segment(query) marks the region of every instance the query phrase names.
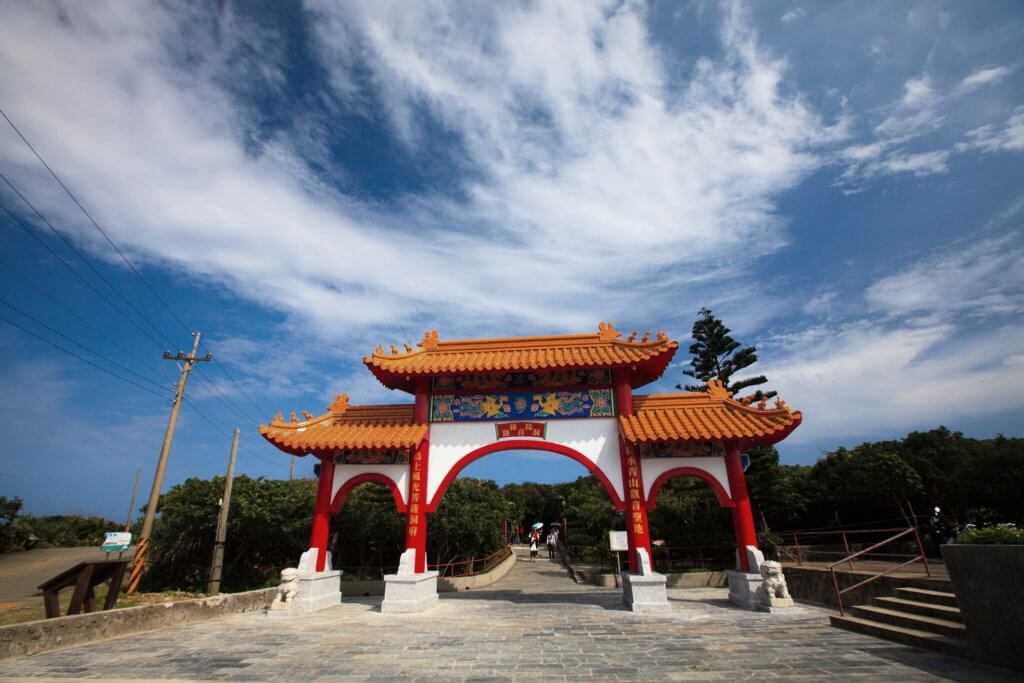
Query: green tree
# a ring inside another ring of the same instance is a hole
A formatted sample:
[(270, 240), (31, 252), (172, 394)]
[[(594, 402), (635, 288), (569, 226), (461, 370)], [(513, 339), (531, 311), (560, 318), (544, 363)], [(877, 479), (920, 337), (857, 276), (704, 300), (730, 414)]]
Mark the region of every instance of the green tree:
[[(711, 309), (704, 307), (699, 310), (699, 317), (693, 326), (691, 333), (694, 340), (689, 349), (692, 358), (690, 362), (691, 368), (683, 371), (684, 374), (700, 381), (700, 384), (689, 384), (684, 387), (688, 391), (707, 391), (706, 382), (713, 379), (721, 381), (724, 387), (737, 395), (746, 388), (763, 384), (767, 382), (766, 376), (761, 375), (733, 381), (733, 375), (757, 362), (756, 347), (741, 348), (741, 344), (730, 336), (731, 330), (723, 325), (721, 320), (715, 317)], [(754, 400), (774, 397), (777, 391), (763, 392), (758, 389), (753, 396)], [(677, 385), (681, 390), (684, 386)]]
[(501, 526), (507, 514), (506, 499), (494, 481), (469, 478), (461, 478), (454, 481), (444, 495), (435, 514), (431, 515), (428, 521), (428, 561), (440, 564), (462, 561), (491, 554), (505, 545)]
[[(242, 475), (235, 478), (228, 523), (223, 580), (223, 588), (228, 591), (244, 590), (275, 583), (281, 568), (295, 565), (301, 553), (307, 549), (316, 488), (315, 480), (270, 480)], [(170, 589), (193, 591), (206, 590), (220, 500), (224, 485), (224, 477), (216, 477), (211, 480), (190, 478), (161, 495), (158, 506), (159, 515), (151, 539), (151, 566), (143, 578), (142, 590), (155, 591)]]

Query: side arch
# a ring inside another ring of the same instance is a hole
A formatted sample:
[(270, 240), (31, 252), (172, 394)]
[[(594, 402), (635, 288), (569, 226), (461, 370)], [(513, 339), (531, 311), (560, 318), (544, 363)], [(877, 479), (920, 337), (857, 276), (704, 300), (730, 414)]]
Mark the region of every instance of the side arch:
[(426, 506), (426, 511), (434, 512), (452, 482), (464, 468), (474, 461), (488, 455), (498, 452), (510, 450), (535, 450), (555, 453), (567, 456), (579, 463), (599, 479), (617, 511), (625, 509), (625, 504), (616, 492), (611, 480), (594, 462), (578, 451), (562, 444), (543, 441), (520, 439), (513, 439), (484, 445), (467, 453), (454, 463), (446, 474), (433, 497)]
[(400, 513), (407, 513), (407, 507), (396, 484), (391, 478), (379, 473), (368, 472), (357, 475), (347, 480), (337, 491), (332, 501), (331, 508), (333, 514), (340, 510), (351, 491), (360, 484), (371, 482), (381, 483), (387, 486), (391, 492), (395, 502), (396, 510)]
[(690, 476), (698, 478), (705, 482), (714, 493), (722, 508), (735, 508), (735, 503), (718, 480), (707, 471), (692, 467), (677, 467), (664, 472), (656, 478), (651, 487), (647, 498), (646, 505), (648, 509), (654, 509), (656, 505), (656, 500), (662, 486), (669, 480), (677, 476)]

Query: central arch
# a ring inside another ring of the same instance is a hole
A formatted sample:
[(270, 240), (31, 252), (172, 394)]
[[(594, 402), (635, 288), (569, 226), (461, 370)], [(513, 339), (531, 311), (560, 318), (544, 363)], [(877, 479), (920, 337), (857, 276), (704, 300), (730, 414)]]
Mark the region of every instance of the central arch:
[(426, 511), (434, 512), (450, 485), (462, 470), (474, 461), (494, 453), (512, 450), (529, 450), (549, 452), (563, 455), (573, 459), (598, 478), (616, 509), (621, 510), (625, 509), (625, 505), (609, 478), (592, 460), (578, 451), (562, 444), (544, 441), (525, 439), (510, 439), (484, 445), (471, 451), (460, 458), (452, 465), (438, 487), (433, 497), (426, 506)]

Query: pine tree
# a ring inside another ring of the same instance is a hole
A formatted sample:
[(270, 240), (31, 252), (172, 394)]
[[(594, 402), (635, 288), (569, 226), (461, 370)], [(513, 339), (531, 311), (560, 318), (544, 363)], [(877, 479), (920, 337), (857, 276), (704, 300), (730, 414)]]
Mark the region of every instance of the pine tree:
[[(684, 386), (687, 391), (707, 391), (707, 380), (717, 379), (722, 382), (724, 387), (736, 395), (744, 389), (766, 383), (766, 377), (761, 375), (733, 382), (731, 380), (735, 373), (754, 364), (758, 361), (755, 347), (740, 348), (741, 344), (730, 337), (730, 331), (706, 306), (699, 310), (699, 317), (692, 327), (692, 336), (695, 340), (688, 350), (693, 357), (690, 362), (691, 368), (683, 371), (684, 374), (699, 380), (702, 384)], [(757, 390), (751, 398), (755, 400), (776, 396), (776, 391), (764, 392)], [(677, 384), (678, 389), (685, 388)]]

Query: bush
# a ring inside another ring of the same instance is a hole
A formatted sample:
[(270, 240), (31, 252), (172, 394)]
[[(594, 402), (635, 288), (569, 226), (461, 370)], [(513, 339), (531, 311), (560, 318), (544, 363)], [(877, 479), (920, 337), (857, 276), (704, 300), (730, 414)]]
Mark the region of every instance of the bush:
[(979, 528), (970, 528), (959, 534), (957, 538), (958, 543), (967, 544), (1024, 544), (1024, 530), (1018, 529), (1012, 524), (999, 524), (994, 526)]

